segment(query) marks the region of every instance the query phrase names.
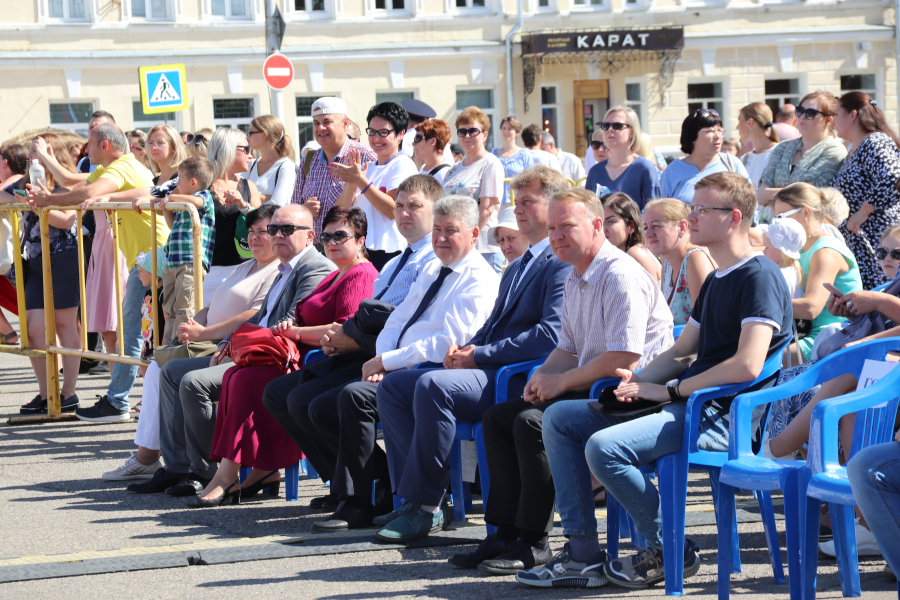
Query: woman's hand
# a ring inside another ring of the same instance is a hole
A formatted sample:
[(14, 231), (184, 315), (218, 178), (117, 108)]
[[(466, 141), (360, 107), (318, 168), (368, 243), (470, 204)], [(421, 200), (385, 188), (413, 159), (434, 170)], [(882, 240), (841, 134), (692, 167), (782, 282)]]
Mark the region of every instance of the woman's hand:
[(38, 136), (34, 138), (31, 144), (30, 149), (30, 153), (36, 154), (38, 158), (42, 158), (50, 156), (52, 152), (50, 149), (49, 144), (42, 138)]
[(826, 309), (833, 315), (837, 317), (849, 319), (855, 316), (843, 303), (839, 302), (843, 296), (835, 296), (833, 293), (829, 298), (826, 304)]
[(321, 204), (317, 197), (310, 197), (303, 203), (306, 208), (312, 213), (313, 219), (316, 219), (319, 215), (321, 208)]
[(867, 215), (861, 214), (861, 211), (857, 211), (857, 212), (850, 216), (846, 224), (846, 229), (851, 232), (855, 234), (859, 235), (861, 226), (867, 219)]
[(291, 320), (285, 320), (275, 325), (271, 329), (274, 333), (291, 340), (296, 341), (300, 341), (300, 327), (294, 326)]
[(362, 164), (361, 154), (358, 149), (351, 149), (348, 154), (350, 164), (346, 165), (336, 162), (332, 162), (329, 166), (329, 171), (333, 178), (348, 184), (354, 185), (359, 189), (365, 188), (369, 183), (365, 176), (365, 174), (369, 163)]
[(191, 341), (198, 341), (200, 336), (205, 329), (205, 327), (196, 322), (192, 317), (185, 322), (179, 325), (177, 335), (180, 343), (185, 344)]
[(879, 311), (880, 303), (885, 294), (878, 292), (861, 290), (846, 294), (840, 298), (835, 300), (834, 305), (848, 310), (851, 316), (861, 315)]
[(240, 209), (245, 209), (249, 206), (244, 200), (241, 194), (236, 190), (227, 190), (224, 195), (224, 202), (227, 204), (233, 204)]

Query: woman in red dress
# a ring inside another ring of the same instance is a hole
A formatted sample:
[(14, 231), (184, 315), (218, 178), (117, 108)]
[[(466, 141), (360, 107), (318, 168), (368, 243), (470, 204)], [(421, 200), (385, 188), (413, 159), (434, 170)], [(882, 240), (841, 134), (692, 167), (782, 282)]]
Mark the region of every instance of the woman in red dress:
[[(263, 406), (262, 395), (266, 385), (285, 373), (275, 366), (232, 367), (225, 375), (217, 412), (215, 430), (210, 459), (221, 463), (217, 473), (199, 496), (188, 502), (187, 507), (198, 508), (220, 505), (231, 496), (239, 497), (242, 489), (245, 495), (253, 495), (265, 485), (277, 483), (280, 479), (279, 469), (292, 465), (300, 459), (300, 449)], [(320, 240), (327, 256), (339, 268), (327, 276), (307, 298), (297, 305), (295, 324), (285, 320), (272, 328), (297, 344), (302, 356), (319, 347), (321, 338), (335, 322), (342, 323), (355, 313), (361, 301), (372, 297), (377, 271), (366, 258), (365, 241), (367, 230), (366, 216), (360, 208), (333, 207), (326, 215)], [(254, 467), (242, 486), (236, 482), (241, 465)]]

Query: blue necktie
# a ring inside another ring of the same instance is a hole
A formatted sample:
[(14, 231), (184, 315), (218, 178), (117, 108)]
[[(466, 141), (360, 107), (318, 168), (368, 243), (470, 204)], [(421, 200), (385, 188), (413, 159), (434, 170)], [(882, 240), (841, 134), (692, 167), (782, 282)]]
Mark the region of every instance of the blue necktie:
[(447, 276), (451, 274), (453, 270), (445, 266), (441, 268), (439, 275), (426, 292), (416, 310), (404, 326), (397, 341), (399, 347), (400, 341), (405, 333), (421, 316), (435, 298), (443, 282)]
[[(533, 254), (529, 248), (523, 256), (509, 291), (504, 301), (503, 305), (497, 313), (497, 318), (502, 313), (509, 299), (515, 291), (528, 264), (533, 257)], [(487, 330), (482, 340), (482, 345), (487, 345), (497, 323), (497, 321), (493, 321)]]
[(407, 246), (396, 266), (396, 267), (382, 291), (373, 298), (376, 300), (380, 300), (382, 296), (386, 293), (395, 279), (408, 261), (413, 252), (411, 247)]

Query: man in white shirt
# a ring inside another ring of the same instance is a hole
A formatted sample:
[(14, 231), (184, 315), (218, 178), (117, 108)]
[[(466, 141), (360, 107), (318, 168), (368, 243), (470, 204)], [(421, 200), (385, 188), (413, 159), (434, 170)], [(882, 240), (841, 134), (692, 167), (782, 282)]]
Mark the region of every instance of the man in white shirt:
[[(437, 114), (431, 106), (420, 100), (414, 99), (406, 99), (400, 103), (407, 111), (409, 118), (407, 130), (403, 137), (400, 152), (410, 158), (415, 162), (417, 167), (421, 168), (422, 164), (420, 159), (416, 158), (414, 154), (413, 143), (416, 134), (415, 127), (420, 124), (430, 119), (436, 118)], [(453, 156), (450, 148), (450, 144), (446, 144), (443, 153), (443, 162), (450, 165), (454, 164)]]
[(568, 178), (577, 183), (585, 176), (585, 169), (580, 159), (574, 154), (563, 151), (556, 147), (554, 138), (550, 133), (546, 132), (542, 134), (541, 143), (541, 150), (555, 156), (559, 159), (562, 169), (562, 173)]
[[(479, 236), (477, 207), (468, 196), (447, 196), (438, 201), (434, 209), (433, 249), (440, 262), (429, 263), (412, 286), (406, 298), (391, 314), (376, 341), (376, 356), (363, 366), (363, 380), (345, 386), (337, 397), (337, 420), (332, 410), (318, 411), (316, 402), (309, 407), (310, 417), (338, 456), (330, 493), (342, 495), (342, 502), (328, 520), (312, 525), (315, 531), (334, 531), (368, 527), (377, 513), (371, 502), (373, 480), (389, 481), (389, 471), (385, 454), (376, 443), (376, 425), (380, 420), (376, 408), (376, 394), (379, 383), (388, 372), (411, 368), (422, 362), (441, 362), (452, 346), (463, 344), (472, 338), (488, 317), (499, 288), (499, 278), (475, 248)], [(384, 489), (386, 504), (390, 503), (390, 489)]]
[(541, 143), (543, 132), (538, 125), (532, 124), (522, 131), (521, 136), (523, 143), (530, 153), (534, 162), (548, 166), (557, 171), (562, 172), (562, 167), (559, 159), (554, 155), (541, 149)]

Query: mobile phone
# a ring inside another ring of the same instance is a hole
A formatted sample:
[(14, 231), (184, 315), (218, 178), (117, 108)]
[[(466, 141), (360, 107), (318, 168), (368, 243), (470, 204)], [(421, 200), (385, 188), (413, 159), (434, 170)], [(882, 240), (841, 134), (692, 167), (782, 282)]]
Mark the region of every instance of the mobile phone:
[(13, 193), (22, 197), (26, 197), (28, 195), (27, 194), (26, 190), (16, 189), (12, 191), (15, 192)]
[(833, 284), (826, 282), (822, 285), (837, 298), (844, 296)]

